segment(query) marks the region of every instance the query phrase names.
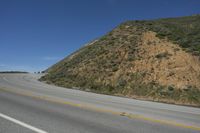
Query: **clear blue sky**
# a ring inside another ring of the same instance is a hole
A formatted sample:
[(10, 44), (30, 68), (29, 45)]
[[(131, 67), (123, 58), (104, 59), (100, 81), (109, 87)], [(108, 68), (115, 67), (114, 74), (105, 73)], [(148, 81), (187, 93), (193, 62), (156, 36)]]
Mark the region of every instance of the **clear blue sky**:
[(103, 35), (122, 22), (128, 20), (161, 18), (168, 17), (185, 16), (200, 13), (200, 0), (0, 0), (0, 71), (7, 70), (15, 70), (36, 71), (43, 70), (50, 66), (71, 53), (78, 49), (86, 43), (94, 39)]

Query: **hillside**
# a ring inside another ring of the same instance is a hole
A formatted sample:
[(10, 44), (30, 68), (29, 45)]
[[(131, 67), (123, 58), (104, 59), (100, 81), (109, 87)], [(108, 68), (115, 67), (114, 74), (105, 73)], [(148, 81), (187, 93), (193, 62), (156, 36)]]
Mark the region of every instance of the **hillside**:
[(101, 93), (128, 97), (149, 100), (171, 103), (189, 105), (200, 106), (200, 15), (195, 15), (193, 16), (143, 21), (130, 21), (123, 23), (104, 36), (86, 45), (71, 55), (51, 67), (47, 71), (48, 73), (39, 80), (52, 84), (65, 87)]

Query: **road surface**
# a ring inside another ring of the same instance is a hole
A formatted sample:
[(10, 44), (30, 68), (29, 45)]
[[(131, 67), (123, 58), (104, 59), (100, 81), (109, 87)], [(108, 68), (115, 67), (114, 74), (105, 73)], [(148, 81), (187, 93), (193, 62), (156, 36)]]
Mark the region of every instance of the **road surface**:
[(112, 96), (97, 94), (48, 85), (37, 80), (40, 75), (34, 74), (0, 74), (0, 133), (55, 133), (200, 133), (200, 109), (192, 107), (180, 106), (154, 102), (144, 101)]

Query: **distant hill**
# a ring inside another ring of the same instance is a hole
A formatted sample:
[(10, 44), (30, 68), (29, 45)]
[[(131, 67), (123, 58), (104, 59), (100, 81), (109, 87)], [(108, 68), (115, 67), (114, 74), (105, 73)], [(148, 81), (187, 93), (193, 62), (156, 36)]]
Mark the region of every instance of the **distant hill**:
[(47, 71), (48, 73), (39, 80), (60, 86), (94, 92), (128, 97), (149, 100), (171, 103), (189, 105), (200, 106), (200, 15), (194, 15), (185, 17), (138, 21), (128, 21), (123, 23), (102, 37), (86, 45), (77, 51), (51, 67)]
[(19, 71), (0, 71), (0, 73), (27, 73), (29, 72)]

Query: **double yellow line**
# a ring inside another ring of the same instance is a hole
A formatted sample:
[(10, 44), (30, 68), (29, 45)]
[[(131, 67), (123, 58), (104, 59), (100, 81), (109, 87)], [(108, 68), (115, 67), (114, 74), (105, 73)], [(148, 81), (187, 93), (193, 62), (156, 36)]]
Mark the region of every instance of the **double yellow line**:
[(35, 95), (29, 91), (24, 91), (20, 90), (20, 91), (8, 89), (6, 88), (0, 88), (0, 91), (8, 92), (20, 95), (31, 97), (37, 99), (44, 100), (50, 102), (61, 104), (68, 105), (80, 108), (94, 111), (98, 112), (109, 113), (114, 115), (123, 116), (127, 117), (131, 119), (136, 119), (148, 121), (156, 123), (169, 125), (173, 126), (178, 127), (189, 129), (196, 130), (200, 131), (200, 127), (187, 125), (175, 122), (174, 121), (160, 120), (148, 117), (146, 117), (142, 115), (126, 113), (127, 112), (121, 112), (107, 109), (103, 109), (87, 104), (79, 104), (72, 102), (65, 101), (60, 99), (52, 98), (53, 97), (43, 96)]

